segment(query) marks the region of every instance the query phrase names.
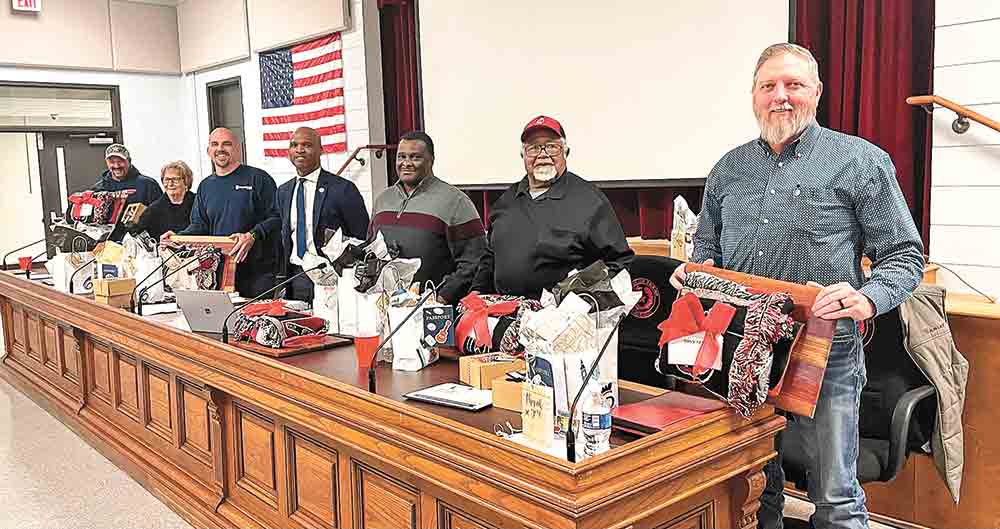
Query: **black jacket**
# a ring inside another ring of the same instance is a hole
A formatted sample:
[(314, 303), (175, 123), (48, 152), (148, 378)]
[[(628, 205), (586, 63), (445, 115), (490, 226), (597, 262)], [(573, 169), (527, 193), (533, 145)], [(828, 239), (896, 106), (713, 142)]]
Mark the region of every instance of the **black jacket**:
[[(322, 255), (322, 248), (326, 241), (325, 235), (327, 231), (334, 232), (341, 228), (345, 237), (350, 237), (365, 240), (370, 219), (362, 196), (354, 183), (346, 179), (321, 169), (319, 173), (313, 201), (312, 233), (316, 250)], [(286, 270), (291, 255), (293, 235), (290, 224), (297, 178), (292, 178), (278, 187), (277, 200), (281, 223), (281, 267)], [(328, 256), (333, 259), (338, 256)]]

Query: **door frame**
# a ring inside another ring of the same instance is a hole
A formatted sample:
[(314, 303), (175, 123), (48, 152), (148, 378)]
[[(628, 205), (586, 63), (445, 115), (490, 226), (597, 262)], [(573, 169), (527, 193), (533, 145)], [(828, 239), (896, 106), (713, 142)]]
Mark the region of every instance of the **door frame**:
[(246, 157), (245, 148), (246, 150), (246, 140), (245, 135), (246, 131), (245, 118), (245, 111), (241, 76), (235, 76), (206, 83), (206, 97), (208, 120), (210, 130), (206, 132), (206, 137), (210, 134), (215, 122), (215, 106), (213, 103), (212, 92), (213, 88), (235, 84), (240, 89), (240, 103), (242, 120), (243, 122), (241, 126), (243, 132), (241, 140), (244, 151), (243, 156)]

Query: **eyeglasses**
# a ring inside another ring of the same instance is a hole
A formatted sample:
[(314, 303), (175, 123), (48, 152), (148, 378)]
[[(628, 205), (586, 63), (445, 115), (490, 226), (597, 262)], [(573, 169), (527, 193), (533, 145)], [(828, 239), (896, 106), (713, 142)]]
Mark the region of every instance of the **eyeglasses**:
[(544, 151), (546, 155), (554, 157), (562, 153), (564, 149), (563, 145), (561, 143), (549, 142), (551, 143), (539, 144), (534, 144), (524, 147), (524, 153), (530, 157), (537, 157)]
[(164, 185), (181, 185), (184, 181), (184, 177), (166, 177), (162, 179)]

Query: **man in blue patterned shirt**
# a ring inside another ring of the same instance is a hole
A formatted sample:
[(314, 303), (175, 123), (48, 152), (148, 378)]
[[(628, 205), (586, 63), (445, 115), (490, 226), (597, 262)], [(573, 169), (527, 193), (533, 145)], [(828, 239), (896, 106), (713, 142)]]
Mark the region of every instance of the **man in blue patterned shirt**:
[[(895, 177), (895, 169), (887, 153), (867, 141), (821, 127), (814, 121), (822, 88), (815, 59), (807, 49), (791, 44), (776, 44), (764, 50), (758, 61), (752, 89), (754, 111), (761, 133), (759, 138), (732, 150), (717, 163), (707, 178), (692, 262), (718, 263), (723, 268), (822, 288), (812, 309), (818, 317), (837, 320), (833, 345), (814, 418), (792, 416), (783, 435), (799, 437), (810, 458), (808, 496), (817, 508), (812, 519), (813, 527), (868, 527), (865, 496), (855, 476), (858, 453), (858, 409), (860, 394), (866, 380), (862, 347), (856, 323), (889, 311), (906, 299), (920, 282), (924, 263), (922, 243)], [(758, 516), (759, 527), (782, 528), (783, 484), (780, 456), (765, 467), (767, 482)], [(861, 267), (862, 254), (872, 260), (872, 276), (866, 280)], [(684, 278), (683, 265), (675, 270), (670, 281), (676, 285)]]

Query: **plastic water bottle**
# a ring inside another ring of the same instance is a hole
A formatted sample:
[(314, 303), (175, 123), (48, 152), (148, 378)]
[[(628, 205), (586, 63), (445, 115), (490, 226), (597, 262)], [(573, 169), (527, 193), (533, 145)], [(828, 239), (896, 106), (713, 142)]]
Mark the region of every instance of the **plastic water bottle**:
[(601, 396), (599, 391), (592, 391), (590, 395), (586, 400), (582, 410), (582, 432), (584, 440), (584, 453), (588, 457), (600, 454), (610, 449), (611, 421), (611, 409)]

